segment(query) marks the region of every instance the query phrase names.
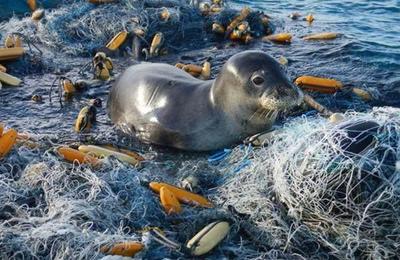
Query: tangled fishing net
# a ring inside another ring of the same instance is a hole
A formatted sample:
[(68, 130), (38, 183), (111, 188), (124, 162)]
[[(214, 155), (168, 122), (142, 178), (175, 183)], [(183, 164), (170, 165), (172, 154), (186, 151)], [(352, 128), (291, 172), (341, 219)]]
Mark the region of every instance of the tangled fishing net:
[[(342, 135), (340, 127), (328, 123), (322, 118), (299, 118), (287, 124), (266, 143), (266, 147), (251, 153), (251, 165), (225, 182), (220, 189), (220, 200), (235, 207), (241, 212), (249, 214), (254, 222), (271, 236), (270, 246), (307, 257), (313, 256), (319, 258), (333, 256), (341, 259), (358, 257), (374, 259), (396, 257), (399, 253), (398, 247), (400, 231), (399, 215), (400, 211), (399, 194), (399, 137), (400, 118), (398, 109), (382, 108), (367, 114), (351, 112), (347, 114), (347, 122), (356, 122), (362, 120), (372, 120), (380, 125), (376, 140), (371, 147), (361, 154), (348, 154), (336, 144), (338, 135)], [(236, 159), (243, 157), (243, 151)]]
[[(6, 23), (0, 24), (2, 38), (11, 33), (17, 32), (30, 37), (32, 41), (53, 49), (72, 55), (91, 55), (98, 49), (104, 46), (114, 36), (119, 32), (124, 31), (132, 32), (136, 29), (141, 29), (146, 33), (144, 39), (148, 46), (156, 32), (162, 32), (165, 37), (165, 45), (171, 51), (191, 49), (207, 44), (213, 37), (211, 33), (211, 25), (214, 20), (229, 22), (239, 11), (227, 8), (221, 14), (209, 16), (203, 16), (197, 6), (192, 5), (189, 1), (177, 0), (160, 1), (154, 0), (123, 0), (118, 3), (99, 5), (90, 4), (86, 1), (59, 1), (64, 4), (59, 8), (51, 10), (46, 10), (46, 17), (38, 22), (34, 22), (28, 17), (22, 19), (14, 17)], [(160, 19), (160, 13), (164, 10), (168, 10), (170, 17), (166, 20)], [(255, 12), (249, 21), (256, 25)]]
[[(221, 245), (208, 256), (214, 259), (228, 257), (244, 259), (329, 257), (346, 258), (389, 258), (399, 254), (398, 244), (400, 235), (399, 210), (399, 165), (400, 118), (398, 109), (380, 108), (368, 113), (346, 113), (346, 122), (356, 122), (362, 120), (371, 120), (379, 123), (379, 130), (372, 145), (361, 154), (347, 154), (335, 141), (341, 133), (340, 124), (334, 125), (319, 117), (303, 117), (291, 120), (267, 139), (264, 147), (256, 148), (246, 145), (237, 146), (217, 162), (207, 163), (207, 158), (201, 155), (179, 154), (172, 158), (164, 157), (160, 159), (154, 151), (148, 151), (146, 155), (148, 160), (140, 170), (110, 158), (99, 168), (63, 162), (53, 151), (54, 147), (43, 152), (39, 148), (31, 149), (21, 146), (0, 162), (0, 255), (1, 259), (20, 258), (54, 259), (100, 258), (105, 255), (98, 249), (102, 246), (124, 241), (142, 241), (147, 248), (137, 256), (142, 258), (189, 257), (152, 240), (144, 230), (150, 227), (160, 227), (170, 239), (182, 245), (208, 223), (220, 219), (228, 219), (232, 224), (230, 234)], [(205, 209), (186, 206), (181, 214), (172, 217), (165, 214), (156, 195), (147, 186), (147, 181), (161, 181), (178, 185), (181, 179), (194, 175), (200, 179), (200, 192), (211, 199), (217, 208)]]

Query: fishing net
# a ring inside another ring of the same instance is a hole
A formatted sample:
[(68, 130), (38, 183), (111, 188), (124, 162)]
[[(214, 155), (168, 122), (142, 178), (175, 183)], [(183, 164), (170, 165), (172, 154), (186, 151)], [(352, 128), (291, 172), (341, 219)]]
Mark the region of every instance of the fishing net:
[[(137, 256), (145, 258), (188, 257), (184, 254), (170, 249), (152, 239), (145, 230), (150, 227), (160, 227), (168, 238), (182, 245), (203, 227), (212, 221), (226, 219), (232, 224), (230, 234), (217, 249), (207, 256), (212, 259), (227, 257), (244, 259), (329, 257), (346, 258), (388, 258), (398, 255), (399, 231), (399, 178), (398, 153), (400, 116), (398, 109), (380, 108), (368, 113), (347, 112), (345, 123), (372, 120), (380, 125), (373, 145), (361, 154), (348, 154), (334, 141), (344, 133), (341, 126), (346, 123), (333, 124), (321, 117), (303, 117), (290, 120), (272, 134), (263, 147), (257, 148), (247, 145), (242, 145), (211, 156), (185, 153), (163, 154), (151, 149), (145, 152), (146, 161), (139, 170), (110, 157), (98, 168), (63, 162), (52, 148), (29, 148), (21, 146), (11, 152), (0, 164), (0, 257), (5, 259), (14, 258), (99, 258), (105, 255), (99, 250), (100, 246), (126, 241), (142, 241), (147, 248)], [(161, 207), (158, 196), (148, 188), (148, 181), (161, 181), (177, 185), (187, 176), (197, 176), (201, 187), (196, 191), (210, 198), (216, 206), (213, 210), (185, 206), (182, 214), (167, 216)], [(40, 142), (54, 147), (66, 142), (48, 135), (36, 135)]]
[[(212, 22), (221, 20), (228, 21), (238, 14), (238, 10), (228, 9), (220, 14), (203, 16), (198, 8), (188, 1), (178, 0), (163, 1), (151, 0), (123, 0), (118, 3), (102, 5), (91, 4), (86, 1), (66, 1), (62, 7), (51, 10), (46, 10), (46, 17), (38, 22), (31, 21), (30, 17), (21, 18), (14, 17), (0, 25), (2, 39), (8, 34), (14, 32), (22, 33), (33, 41), (55, 50), (72, 55), (92, 55), (95, 51), (104, 46), (119, 32), (124, 31), (132, 32), (136, 29), (142, 29), (145, 33), (143, 47), (149, 46), (154, 35), (158, 32), (162, 32), (165, 37), (165, 46), (169, 52), (173, 51), (203, 47), (213, 39), (211, 28)], [(256, 11), (249, 18), (255, 29), (259, 28)], [(166, 10), (169, 14), (169, 18), (165, 20), (160, 17), (161, 12)], [(131, 47), (127, 46), (129, 52)]]
[[(225, 182), (220, 189), (219, 199), (230, 205), (235, 205), (238, 210), (249, 215), (257, 225), (270, 234), (271, 240), (266, 242), (272, 246), (280, 248), (287, 252), (299, 253), (304, 256), (321, 258), (330, 255), (341, 259), (359, 257), (372, 259), (393, 257), (399, 254), (397, 245), (399, 241), (399, 184), (398, 153), (400, 119), (397, 109), (376, 109), (369, 114), (347, 113), (346, 123), (369, 120), (375, 121), (380, 125), (376, 140), (371, 147), (361, 154), (347, 154), (337, 143), (337, 139), (345, 135), (340, 126), (327, 123), (325, 119), (303, 117), (288, 123), (266, 143), (266, 147), (251, 152), (251, 165)], [(229, 165), (228, 172), (242, 162), (243, 150)]]

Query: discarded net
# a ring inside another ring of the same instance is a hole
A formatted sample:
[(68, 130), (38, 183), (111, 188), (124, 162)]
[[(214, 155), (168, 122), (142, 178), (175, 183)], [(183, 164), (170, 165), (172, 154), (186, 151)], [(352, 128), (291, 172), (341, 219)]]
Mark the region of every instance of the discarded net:
[[(304, 256), (321, 258), (331, 255), (341, 258), (390, 258), (399, 254), (398, 244), (400, 232), (398, 216), (400, 212), (399, 194), (399, 158), (400, 124), (399, 109), (381, 108), (366, 114), (351, 112), (347, 113), (347, 122), (356, 122), (360, 120), (370, 120), (378, 122), (380, 127), (374, 144), (362, 154), (352, 155), (345, 152), (336, 144), (338, 136), (340, 125), (333, 125), (321, 118), (300, 118), (288, 123), (266, 143), (266, 147), (252, 153), (251, 165), (225, 182), (220, 189), (220, 201), (230, 205), (235, 205), (240, 212), (249, 214), (258, 227), (270, 234), (270, 240), (263, 243), (282, 250)], [(241, 155), (231, 159), (240, 161), (244, 151), (238, 150)], [(232, 167), (238, 167), (236, 163), (230, 165), (227, 171), (232, 171)]]
[[(398, 154), (400, 116), (398, 109), (380, 108), (368, 113), (347, 112), (347, 122), (373, 120), (380, 125), (376, 139), (372, 146), (361, 154), (353, 155), (346, 153), (334, 142), (340, 132), (340, 125), (334, 125), (319, 117), (304, 117), (290, 120), (267, 141), (265, 147), (259, 148), (243, 145), (225, 151), (226, 156), (213, 156), (209, 163), (206, 155), (184, 154), (165, 155), (149, 150), (144, 154), (148, 160), (140, 170), (110, 158), (99, 168), (66, 163), (55, 154), (53, 148), (44, 151), (39, 148), (33, 150), (21, 146), (1, 161), (0, 170), (0, 258), (98, 258), (105, 255), (99, 250), (101, 246), (126, 241), (142, 241), (147, 247), (139, 256), (146, 258), (189, 257), (183, 253), (171, 250), (148, 236), (145, 230), (151, 227), (160, 227), (168, 238), (182, 245), (206, 224), (219, 219), (226, 219), (232, 223), (230, 234), (219, 247), (210, 253), (209, 257), (215, 259), (226, 257), (245, 259), (263, 258), (314, 257), (322, 258), (332, 256), (343, 258), (365, 257), (369, 258), (392, 257), (398, 255), (399, 231), (399, 183)], [(162, 181), (177, 185), (186, 177), (195, 175), (200, 181), (199, 192), (208, 197), (216, 206), (214, 210), (185, 206), (181, 215), (167, 216), (161, 207), (158, 196), (148, 188), (147, 181)], [(51, 137), (41, 136), (41, 142), (45, 143)]]

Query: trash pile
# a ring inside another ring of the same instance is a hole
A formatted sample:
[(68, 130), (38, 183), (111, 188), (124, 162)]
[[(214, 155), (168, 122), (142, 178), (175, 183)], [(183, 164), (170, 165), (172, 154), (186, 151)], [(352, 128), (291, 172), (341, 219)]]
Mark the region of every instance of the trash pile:
[[(79, 112), (73, 125), (75, 132), (84, 137), (77, 140), (66, 139), (62, 136), (32, 134), (0, 124), (0, 258), (59, 258), (66, 259), (99, 258), (111, 255), (146, 258), (188, 258), (200, 256), (212, 259), (231, 258), (247, 259), (332, 257), (343, 258), (389, 258), (399, 255), (399, 180), (399, 110), (387, 108), (376, 109), (369, 113), (336, 114), (317, 102), (310, 95), (305, 95), (304, 103), (330, 118), (312, 117), (289, 118), (281, 129), (251, 137), (244, 144), (209, 155), (197, 155), (162, 152), (153, 149), (137, 150), (133, 140), (119, 140), (111, 127), (98, 136), (91, 136), (102, 102), (101, 98), (91, 98)], [(38, 47), (44, 46), (61, 55), (94, 57), (71, 73), (77, 77), (69, 78), (58, 70), (49, 91), (50, 104), (56, 87), (61, 106), (67, 102), (73, 103), (77, 96), (114, 81), (118, 56), (132, 57), (136, 60), (151, 60), (170, 53), (194, 49), (200, 46), (230, 42), (234, 44), (249, 44), (257, 39), (280, 44), (290, 44), (294, 36), (286, 32), (274, 33), (273, 19), (264, 13), (246, 7), (235, 11), (225, 1), (215, 0), (202, 2), (139, 0), (65, 1), (59, 9), (42, 9), (33, 1), (29, 1), (31, 16), (23, 18), (14, 17), (0, 25), (4, 47), (0, 48), (0, 60), (16, 72), (14, 60), (24, 61), (33, 67), (39, 62), (48, 62)], [(331, 79), (303, 75), (293, 81), (304, 91), (331, 94), (349, 91), (367, 101), (375, 98), (372, 92)], [(376, 133), (363, 151), (350, 153), (337, 142), (338, 137), (345, 137), (349, 133), (343, 130), (343, 124), (372, 121), (379, 125)], [(211, 61), (205, 60), (200, 65), (176, 60), (175, 66), (202, 80), (212, 78)], [(21, 80), (8, 74), (6, 66), (0, 66), (0, 82), (14, 87), (23, 84)], [(303, 36), (303, 41), (336, 39), (340, 34), (324, 32)], [(37, 103), (44, 103), (42, 95), (34, 94), (31, 100)], [(309, 13), (304, 19), (310, 26), (316, 18)], [(284, 67), (289, 61), (282, 56), (280, 62)], [(299, 19), (302, 15), (293, 13), (291, 19)]]

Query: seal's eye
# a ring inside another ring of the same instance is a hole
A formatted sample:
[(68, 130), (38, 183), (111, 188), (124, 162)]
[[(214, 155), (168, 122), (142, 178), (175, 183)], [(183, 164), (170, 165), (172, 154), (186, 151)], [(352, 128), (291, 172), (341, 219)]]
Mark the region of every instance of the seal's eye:
[(264, 78), (260, 76), (254, 76), (252, 80), (255, 85), (262, 85), (260, 84), (264, 83)]

